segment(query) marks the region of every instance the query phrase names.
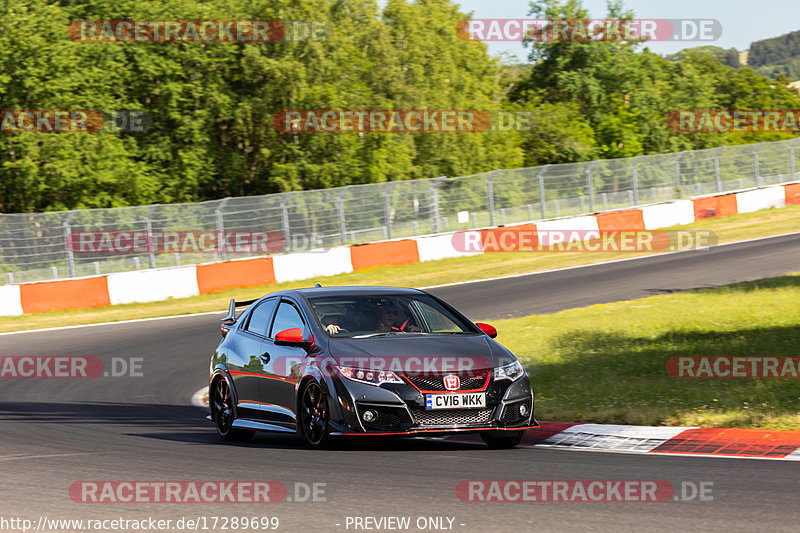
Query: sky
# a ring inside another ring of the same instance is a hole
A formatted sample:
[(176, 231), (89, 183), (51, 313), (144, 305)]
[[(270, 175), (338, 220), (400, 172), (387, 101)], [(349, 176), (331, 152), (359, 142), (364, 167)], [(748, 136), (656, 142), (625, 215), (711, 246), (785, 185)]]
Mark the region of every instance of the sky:
[[(800, 0), (758, 0), (754, 1), (734, 0), (624, 0), (624, 6), (634, 12), (635, 18), (664, 19), (714, 19), (720, 22), (723, 33), (718, 40), (709, 42), (651, 42), (647, 45), (651, 51), (660, 54), (670, 54), (690, 46), (713, 45), (728, 49), (733, 47), (740, 51), (747, 50), (752, 42), (800, 30)], [(455, 0), (465, 13), (474, 11), (473, 18), (529, 18), (528, 0)], [(488, 43), (490, 53), (494, 55), (504, 52), (509, 52), (524, 62), (527, 57), (526, 49), (518, 42)], [(603, 18), (606, 14), (606, 0), (583, 0), (583, 4), (592, 18)]]

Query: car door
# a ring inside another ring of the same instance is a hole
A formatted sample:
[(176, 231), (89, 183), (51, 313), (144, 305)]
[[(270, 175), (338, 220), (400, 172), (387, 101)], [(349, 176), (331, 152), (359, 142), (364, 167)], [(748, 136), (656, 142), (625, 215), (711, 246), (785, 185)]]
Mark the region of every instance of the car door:
[(270, 332), (263, 345), (263, 351), (270, 354), (270, 361), (263, 366), (265, 379), (261, 380), (261, 401), (272, 406), (275, 413), (276, 421), (288, 422), (290, 417), (293, 424), (296, 409), (295, 390), (297, 379), (297, 369), (308, 354), (302, 347), (282, 346), (274, 343), (275, 336), (278, 332), (292, 328), (298, 328), (305, 332), (307, 328), (307, 324), (298, 304), (292, 300), (284, 297), (280, 302), (275, 313)]
[(229, 369), (235, 384), (238, 397), (237, 407), (242, 418), (264, 418), (264, 411), (261, 406), (261, 399), (260, 382), (263, 374), (264, 354), (263, 345), (268, 333), (274, 311), (278, 302), (278, 298), (274, 297), (263, 300), (256, 305), (246, 318), (238, 338), (239, 347), (238, 352), (244, 357), (241, 366)]

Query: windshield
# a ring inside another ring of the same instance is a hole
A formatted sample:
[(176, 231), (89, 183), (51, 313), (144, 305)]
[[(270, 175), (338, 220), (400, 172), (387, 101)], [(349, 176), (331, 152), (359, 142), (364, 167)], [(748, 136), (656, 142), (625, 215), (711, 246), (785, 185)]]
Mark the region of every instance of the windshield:
[(329, 336), (336, 337), (350, 337), (355, 338), (373, 336), (409, 334), (450, 334), (473, 333), (472, 328), (461, 319), (455, 316), (430, 296), (423, 294), (403, 295), (355, 295), (322, 297), (309, 299), (317, 319)]

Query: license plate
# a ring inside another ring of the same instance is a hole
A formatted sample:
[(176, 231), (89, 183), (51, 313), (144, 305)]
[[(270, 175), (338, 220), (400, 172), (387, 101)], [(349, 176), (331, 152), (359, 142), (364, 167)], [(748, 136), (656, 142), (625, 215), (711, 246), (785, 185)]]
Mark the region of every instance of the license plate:
[(486, 393), (452, 393), (450, 394), (430, 394), (426, 395), (426, 410), (466, 408), (486, 408)]

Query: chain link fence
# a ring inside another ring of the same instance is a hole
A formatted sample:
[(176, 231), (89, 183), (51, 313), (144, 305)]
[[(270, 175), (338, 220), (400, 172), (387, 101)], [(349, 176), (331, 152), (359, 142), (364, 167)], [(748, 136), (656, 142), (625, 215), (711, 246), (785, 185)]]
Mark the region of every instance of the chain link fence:
[(478, 227), (501, 225), (616, 209), (724, 191), (777, 184), (799, 179), (795, 154), (800, 147), (800, 138), (790, 140), (630, 158), (499, 170), (468, 176), (398, 181), (321, 190), (302, 191), (192, 203), (25, 214), (0, 214), (0, 283), (27, 282), (232, 259), (252, 255), (244, 253), (158, 253), (152, 249), (146, 253), (74, 253), (69, 234), (81, 232), (239, 232), (278, 232), (284, 236), (286, 252), (414, 236)]

